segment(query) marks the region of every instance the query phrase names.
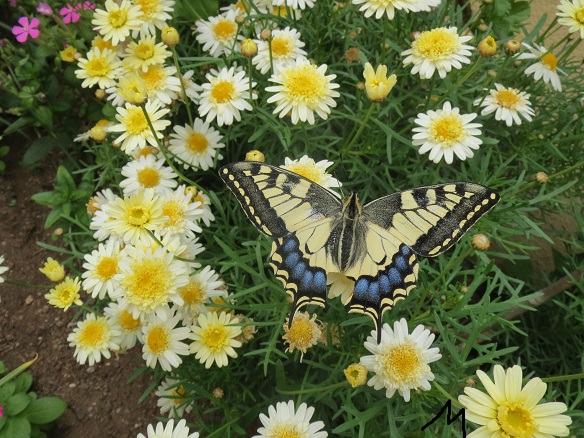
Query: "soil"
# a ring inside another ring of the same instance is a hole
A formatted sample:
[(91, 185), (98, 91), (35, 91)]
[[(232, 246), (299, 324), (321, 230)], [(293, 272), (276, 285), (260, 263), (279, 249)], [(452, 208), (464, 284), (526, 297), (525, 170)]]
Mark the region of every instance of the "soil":
[[(146, 374), (131, 383), (127, 383), (137, 367), (143, 366), (140, 351), (135, 348), (127, 354), (112, 357), (91, 367), (77, 363), (66, 339), (76, 323), (70, 323), (74, 315), (73, 308), (66, 312), (48, 305), (44, 296), (49, 288), (31, 288), (3, 283), (0, 287), (0, 358), (10, 371), (38, 354), (38, 359), (29, 369), (33, 376), (33, 390), (40, 396), (57, 396), (64, 400), (69, 406), (49, 434), (50, 438), (136, 437), (139, 432), (146, 434), (147, 424), (156, 422), (155, 418), (159, 413), (153, 392), (141, 404), (137, 404), (139, 399), (151, 383), (151, 374)], [(9, 155), (3, 159), (7, 165), (6, 173), (0, 176), (0, 254), (5, 256), (4, 265), (10, 268), (3, 276), (8, 280), (47, 286), (49, 280), (37, 270), (49, 256), (59, 260), (59, 254), (37, 246), (38, 241), (56, 245), (60, 244), (51, 239), (51, 231), (44, 229), (43, 225), (49, 210), (31, 200), (32, 194), (52, 190), (58, 161), (49, 158), (36, 170), (24, 170), (19, 164), (24, 149), (20, 137), (2, 143), (12, 145)]]

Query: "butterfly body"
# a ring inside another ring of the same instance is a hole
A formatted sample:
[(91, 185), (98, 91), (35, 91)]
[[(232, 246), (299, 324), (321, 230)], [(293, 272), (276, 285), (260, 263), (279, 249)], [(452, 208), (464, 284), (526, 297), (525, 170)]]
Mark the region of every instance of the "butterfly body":
[(499, 201), (499, 195), (489, 188), (476, 184), (459, 182), (418, 188), (392, 194), (362, 205), (356, 193), (351, 193), (344, 202), (328, 190), (297, 174), (274, 166), (256, 162), (238, 162), (220, 168), (219, 174), (238, 200), (248, 218), (260, 231), (274, 239), (271, 256), (271, 266), (293, 299), (290, 324), (297, 309), (307, 304), (326, 305), (327, 275), (340, 274), (354, 283), (352, 296), (345, 304), (349, 312), (365, 313), (373, 318), (379, 335), (383, 313), (409, 294), (417, 282), (418, 264), (415, 255), (434, 256), (447, 250), (485, 213)]

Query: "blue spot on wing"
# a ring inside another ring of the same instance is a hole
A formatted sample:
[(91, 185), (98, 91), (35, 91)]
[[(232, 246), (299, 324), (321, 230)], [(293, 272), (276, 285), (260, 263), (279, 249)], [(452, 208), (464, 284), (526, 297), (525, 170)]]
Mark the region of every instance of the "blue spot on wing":
[(284, 261), (285, 266), (289, 269), (293, 268), (297, 265), (300, 260), (300, 255), (297, 253), (293, 253), (288, 255)]
[(298, 263), (292, 270), (291, 275), (292, 273), (292, 279), (296, 280), (300, 280), (305, 272), (306, 268), (303, 263)]
[(298, 245), (297, 240), (293, 239), (288, 239), (281, 247), (284, 252), (291, 252), (298, 247)]
[(309, 271), (305, 271), (300, 284), (302, 288), (309, 288), (311, 285), (313, 278), (313, 273)]
[(314, 276), (314, 278), (313, 282), (315, 287), (319, 289), (324, 288), (326, 288), (326, 275), (321, 271), (317, 271)]
[(402, 282), (402, 277), (398, 270), (394, 267), (391, 267), (387, 272), (388, 278), (390, 285), (390, 286), (394, 287), (400, 285)]
[(394, 262), (395, 266), (401, 271), (403, 271), (407, 270), (409, 266), (407, 262), (404, 257), (400, 255), (400, 256), (395, 257)]

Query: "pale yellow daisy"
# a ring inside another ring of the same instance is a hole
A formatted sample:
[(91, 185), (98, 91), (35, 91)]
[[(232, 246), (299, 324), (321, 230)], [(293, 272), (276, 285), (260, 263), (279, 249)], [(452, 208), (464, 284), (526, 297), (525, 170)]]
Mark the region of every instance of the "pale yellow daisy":
[(174, 0), (133, 0), (134, 5), (140, 6), (140, 9), (143, 13), (141, 17), (142, 23), (140, 29), (133, 32), (133, 37), (136, 38), (138, 34), (145, 35), (156, 35), (156, 28), (161, 30), (167, 26), (167, 21), (173, 19), (171, 14), (174, 9)]
[(282, 337), (285, 344), (288, 344), (286, 351), (291, 353), (296, 349), (300, 350), (301, 354), (300, 363), (303, 359), (303, 356), (307, 350), (317, 344), (318, 341), (322, 334), (321, 328), (316, 320), (316, 314), (313, 314), (311, 318), (308, 312), (297, 312), (295, 315), (291, 325), (289, 327), (289, 318), (287, 318), (285, 324), (283, 325), (284, 333)]
[(272, 0), (273, 6), (282, 7), (282, 6), (290, 8), (294, 10), (298, 9), (303, 10), (309, 8), (313, 8), (317, 0)]
[(358, 11), (364, 11), (364, 16), (369, 17), (375, 15), (375, 19), (380, 19), (385, 14), (389, 20), (394, 18), (396, 10), (403, 10), (407, 12), (411, 12), (430, 11), (431, 8), (439, 5), (442, 0), (352, 0), (352, 3), (356, 5), (361, 5)]
[(569, 33), (580, 32), (580, 38), (584, 39), (584, 0), (561, 0), (557, 7), (558, 9), (557, 15), (559, 17), (558, 23), (569, 27)]
[(373, 377), (368, 381), (368, 385), (377, 390), (386, 389), (386, 397), (391, 398), (397, 390), (405, 401), (409, 403), (411, 390), (421, 389), (427, 391), (431, 389), (430, 382), (435, 378), (428, 364), (438, 360), (442, 357), (438, 348), (429, 348), (436, 336), (419, 324), (410, 335), (406, 321), (403, 317), (400, 321), (395, 321), (393, 329), (386, 323), (381, 327), (381, 341), (377, 343), (377, 334), (374, 329), (363, 345), (372, 355), (361, 357), (360, 364), (365, 366), (369, 372), (375, 373)]
[(178, 175), (173, 171), (171, 167), (165, 166), (166, 162), (164, 158), (158, 158), (151, 154), (130, 161), (122, 167), (121, 173), (125, 178), (121, 180), (119, 185), (123, 190), (124, 196), (129, 196), (136, 193), (141, 190), (152, 188), (159, 195), (166, 195), (171, 193), (177, 186), (177, 181)]
[(275, 407), (271, 404), (268, 408), (268, 415), (261, 413), (259, 418), (263, 426), (258, 429), (258, 434), (251, 438), (297, 438), (328, 438), (328, 433), (322, 430), (325, 424), (321, 421), (311, 422), (315, 409), (312, 407), (308, 407), (306, 403), (301, 403), (297, 411), (294, 406), (294, 402), (291, 400), (287, 402), (278, 402)]
[(567, 406), (560, 402), (539, 403), (546, 392), (547, 386), (540, 378), (532, 378), (523, 386), (522, 369), (516, 365), (506, 370), (500, 365), (495, 365), (493, 369), (494, 381), (489, 378), (487, 374), (478, 369), (476, 373), (486, 390), (486, 394), (478, 389), (470, 387), (463, 388), (466, 395), (462, 395), (457, 398), (465, 409), (465, 419), (482, 426), (470, 434), (467, 438), (507, 438), (511, 437), (530, 438), (544, 438), (565, 437), (569, 435), (568, 426), (573, 422), (569, 416), (560, 414), (567, 410)]
[(106, 0), (104, 5), (105, 9), (96, 9), (93, 16), (92, 23), (94, 26), (94, 30), (98, 31), (105, 41), (111, 40), (112, 44), (116, 47), (120, 42), (124, 42), (129, 36), (131, 31), (140, 29), (143, 23), (141, 17), (143, 14), (139, 5), (134, 5), (130, 0), (122, 0), (121, 3), (117, 3), (113, 0)]
[(337, 107), (334, 98), (341, 96), (335, 89), (340, 86), (332, 81), (336, 78), (336, 74), (326, 75), (327, 66), (325, 64), (318, 66), (310, 64), (308, 60), (299, 57), (295, 62), (283, 67), (268, 80), (278, 85), (266, 87), (266, 91), (274, 93), (266, 102), (278, 104), (273, 114), (279, 114), (280, 119), (291, 113), (291, 123), (296, 124), (300, 121), (315, 124), (314, 113), (326, 120), (331, 111), (331, 107)]
[(68, 277), (63, 281), (50, 290), (49, 293), (44, 296), (48, 301), (48, 303), (65, 311), (73, 304), (80, 306), (84, 303), (80, 299), (79, 291), (81, 287), (81, 284), (78, 277), (72, 278)]
[(238, 357), (235, 348), (241, 347), (242, 343), (234, 339), (242, 333), (241, 326), (229, 325), (236, 323), (230, 313), (223, 312), (213, 312), (200, 314), (197, 319), (197, 323), (192, 326), (192, 333), (191, 337), (194, 341), (190, 346), (190, 352), (197, 355), (194, 357), (201, 362), (208, 369), (215, 363), (219, 368), (228, 365), (228, 356), (233, 358)]
[(120, 332), (116, 326), (111, 324), (105, 317), (101, 316), (97, 317), (94, 313), (89, 313), (83, 321), (78, 322), (77, 326), (67, 338), (70, 346), (75, 348), (74, 358), (82, 365), (87, 362), (90, 367), (101, 361), (102, 356), (108, 360), (111, 356), (111, 351), (119, 351)]
[(147, 246), (151, 246), (153, 240), (149, 233), (157, 231), (157, 226), (165, 221), (162, 210), (164, 198), (156, 194), (154, 189), (146, 189), (124, 198), (118, 197), (113, 201), (104, 206), (104, 214), (110, 219), (101, 225), (106, 228), (112, 234), (117, 236), (126, 243), (133, 244), (141, 244)]
[(98, 48), (94, 48), (86, 53), (86, 58), (81, 58), (78, 63), (79, 69), (75, 71), (76, 77), (83, 80), (81, 87), (86, 88), (96, 85), (102, 89), (114, 86), (117, 78), (121, 71), (121, 62), (114, 51), (107, 49), (101, 50)]
[(104, 316), (110, 321), (112, 325), (117, 327), (120, 332), (119, 346), (122, 351), (128, 350), (134, 347), (138, 341), (142, 342), (142, 334), (141, 330), (142, 326), (142, 319), (141, 315), (135, 318), (134, 317), (131, 312), (123, 308), (116, 302), (110, 302), (104, 310)]
[(174, 257), (174, 253), (168, 251), (163, 247), (159, 246), (154, 249), (139, 248), (128, 245), (122, 251), (123, 258), (119, 262), (120, 272), (117, 277), (121, 291), (121, 296), (118, 300), (121, 307), (129, 311), (135, 319), (141, 315), (146, 317), (155, 314), (160, 319), (166, 318), (167, 314), (166, 309), (171, 302), (181, 306), (184, 302), (178, 291), (189, 282), (188, 265)]
[(420, 74), (421, 79), (430, 79), (437, 71), (441, 79), (445, 78), (447, 74), (452, 68), (461, 69), (463, 64), (470, 64), (471, 51), (473, 47), (464, 43), (472, 39), (472, 35), (468, 36), (459, 36), (456, 27), (442, 27), (422, 32), (413, 41), (410, 49), (401, 52), (401, 56), (405, 56), (403, 63), (404, 67), (413, 63), (412, 74)]
[(186, 420), (182, 419), (175, 425), (174, 423), (174, 419), (172, 419), (166, 423), (162, 422), (157, 423), (155, 428), (151, 423), (147, 426), (147, 436), (141, 433), (137, 434), (137, 438), (199, 438), (199, 433), (197, 432), (190, 433), (190, 429), (186, 425)]
[(341, 187), (342, 183), (327, 172), (327, 169), (335, 163), (327, 160), (322, 160), (318, 162), (304, 154), (300, 159), (293, 160), (285, 156), (285, 164), (280, 166), (280, 167), (302, 176), (305, 178), (310, 180), (323, 187), (328, 189)]
[(148, 97), (148, 85), (144, 79), (142, 79), (141, 72), (127, 72), (119, 77), (117, 83), (113, 86), (105, 90), (107, 94), (107, 100), (111, 101), (112, 105), (116, 107), (121, 106), (127, 103), (138, 105), (144, 102)]
[(343, 370), (343, 371), (348, 382), (353, 388), (360, 386), (365, 385), (367, 381), (367, 368), (363, 365), (357, 363), (353, 363)]
[(386, 65), (381, 65), (377, 67), (377, 70), (374, 70), (371, 64), (367, 62), (364, 69), (363, 76), (365, 80), (365, 87), (368, 98), (374, 102), (378, 102), (384, 100), (397, 82), (397, 79), (395, 73), (388, 77), (387, 74), (388, 69)]
[(140, 40), (130, 42), (126, 48), (123, 60), (124, 66), (128, 71), (136, 70), (146, 72), (150, 66), (158, 65), (162, 65), (169, 56), (171, 56), (171, 52), (167, 50), (162, 42), (156, 43), (156, 36), (143, 36)]
[(192, 194), (184, 190), (185, 186), (181, 185), (176, 190), (166, 193), (164, 202), (162, 206), (163, 214), (167, 219), (159, 226), (157, 231), (162, 237), (178, 236), (185, 238), (195, 237), (196, 233), (202, 233), (202, 228), (197, 224), (203, 214), (196, 203), (191, 202)]
[(180, 79), (176, 75), (176, 69), (174, 66), (152, 65), (145, 71), (140, 72), (140, 77), (145, 81), (148, 98), (152, 100), (158, 100), (163, 105), (170, 105), (173, 101), (177, 99), (181, 91)]
[(50, 281), (55, 282), (60, 282), (65, 276), (65, 271), (63, 266), (57, 261), (50, 257), (48, 257), (42, 268), (39, 268), (39, 271), (45, 275)]
[(223, 14), (216, 16), (209, 17), (208, 21), (202, 20), (198, 20), (195, 24), (194, 33), (198, 42), (202, 45), (202, 49), (207, 52), (213, 57), (218, 57), (222, 55), (229, 55), (234, 49), (237, 41), (242, 40), (243, 36), (238, 33), (238, 25), (236, 21), (237, 15), (235, 11), (231, 10)]
[(148, 101), (144, 108), (147, 113), (155, 132), (156, 137), (150, 128), (142, 108), (138, 106), (127, 103), (123, 106), (117, 107), (116, 119), (121, 123), (112, 126), (108, 128), (108, 132), (121, 132), (122, 134), (116, 138), (116, 142), (120, 143), (120, 148), (129, 155), (136, 147), (143, 148), (148, 144), (155, 147), (159, 147), (156, 138), (163, 139), (163, 130), (172, 123), (161, 118), (171, 111), (166, 108), (161, 109), (159, 103), (152, 101)]

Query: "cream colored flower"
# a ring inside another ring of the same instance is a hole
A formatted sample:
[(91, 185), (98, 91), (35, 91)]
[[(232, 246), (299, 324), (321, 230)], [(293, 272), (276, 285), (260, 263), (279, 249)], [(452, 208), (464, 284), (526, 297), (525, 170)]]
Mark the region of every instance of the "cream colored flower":
[(505, 121), (506, 125), (510, 127), (514, 123), (518, 125), (522, 124), (521, 116), (528, 121), (532, 121), (532, 118), (535, 114), (532, 108), (529, 99), (530, 95), (517, 89), (507, 88), (495, 82), (495, 90), (489, 90), (490, 95), (483, 99), (479, 98), (474, 101), (474, 105), (480, 105), (484, 107), (480, 114), (485, 115), (495, 112), (495, 120), (501, 121)]
[(129, 36), (131, 31), (137, 30), (141, 28), (143, 21), (140, 19), (143, 14), (139, 5), (134, 5), (130, 0), (122, 0), (119, 4), (112, 0), (106, 0), (104, 5), (105, 9), (96, 9), (92, 20), (94, 26), (94, 30), (98, 31), (105, 41), (111, 40), (112, 44), (116, 47), (120, 42), (124, 42)]
[(228, 365), (228, 356), (233, 358), (238, 357), (235, 348), (241, 347), (242, 343), (234, 339), (242, 333), (241, 326), (236, 326), (231, 324), (237, 323), (230, 314), (222, 311), (223, 312), (212, 312), (200, 314), (197, 319), (197, 323), (192, 326), (192, 333), (191, 337), (194, 341), (190, 347), (190, 353), (196, 354), (195, 358), (205, 365), (205, 368), (209, 368), (215, 363), (219, 368)]
[(365, 65), (363, 76), (365, 80), (365, 86), (367, 95), (370, 100), (374, 102), (378, 102), (384, 100), (390, 92), (397, 81), (396, 75), (387, 76), (387, 66), (383, 65), (378, 66), (376, 71), (374, 71), (372, 65), (368, 61)]
[(557, 7), (558, 9), (557, 15), (559, 17), (558, 23), (569, 27), (569, 33), (580, 32), (580, 39), (584, 39), (584, 0), (561, 0)]
[(530, 53), (522, 53), (517, 56), (517, 59), (521, 60), (526, 59), (537, 59), (537, 62), (526, 68), (524, 72), (526, 76), (533, 75), (536, 81), (543, 79), (544, 83), (549, 83), (554, 90), (561, 92), (563, 90), (558, 72), (565, 73), (557, 67), (558, 60), (554, 54), (548, 51), (544, 46), (540, 46), (535, 43), (533, 47), (525, 43), (521, 44), (528, 49)]
[(85, 319), (77, 323), (77, 326), (67, 338), (70, 346), (75, 348), (74, 358), (82, 365), (87, 362), (90, 367), (96, 363), (100, 362), (102, 356), (108, 360), (111, 356), (111, 351), (116, 351), (120, 349), (120, 332), (116, 326), (111, 324), (105, 317), (96, 317), (94, 313), (89, 313)]
[(98, 48), (94, 48), (87, 52), (86, 58), (81, 58), (78, 63), (79, 69), (75, 71), (76, 77), (83, 80), (81, 87), (86, 88), (96, 85), (102, 89), (114, 86), (116, 82), (115, 81), (120, 73), (122, 64), (114, 51), (107, 49), (101, 50)]

